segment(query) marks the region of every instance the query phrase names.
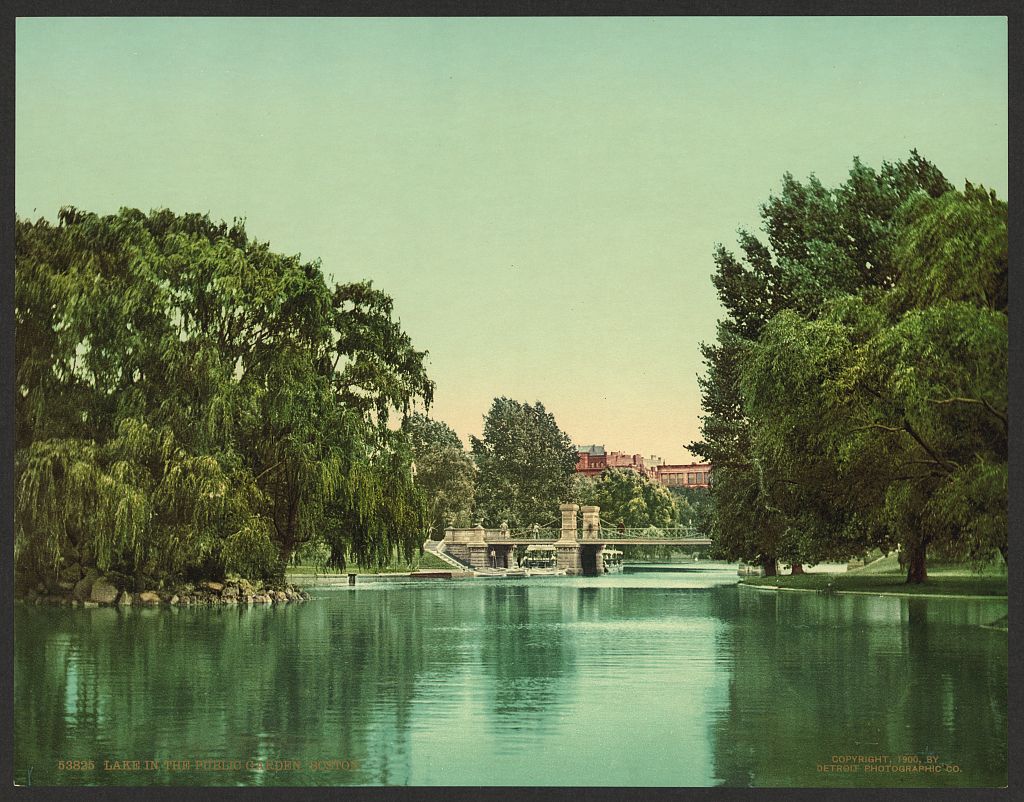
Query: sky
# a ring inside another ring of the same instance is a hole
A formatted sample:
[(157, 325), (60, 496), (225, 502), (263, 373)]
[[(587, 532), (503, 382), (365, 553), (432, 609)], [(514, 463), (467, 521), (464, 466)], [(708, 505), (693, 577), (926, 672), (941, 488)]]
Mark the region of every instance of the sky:
[(699, 437), (701, 341), (711, 342), (722, 311), (710, 280), (716, 242), (735, 248), (737, 228), (759, 229), (758, 209), (789, 172), (801, 180), (814, 173), (827, 185), (842, 183), (855, 155), (870, 166), (905, 158), (914, 147), (959, 187), (967, 179), (1007, 196), (1007, 22), (1001, 17), (768, 17), (760, 18), (402, 18), (20, 18), (16, 26), (15, 208), (20, 217), (54, 219), (64, 204), (104, 214), (126, 207), (206, 212), (215, 220), (245, 218), (248, 232), (277, 251), (320, 260), (330, 283), (368, 279), (394, 298), (396, 314), (416, 347), (429, 351), (428, 369), (437, 386), (432, 415), (466, 436), (481, 433), (484, 416), (495, 396), (542, 402), (574, 441), (683, 463), (692, 459), (685, 446)]

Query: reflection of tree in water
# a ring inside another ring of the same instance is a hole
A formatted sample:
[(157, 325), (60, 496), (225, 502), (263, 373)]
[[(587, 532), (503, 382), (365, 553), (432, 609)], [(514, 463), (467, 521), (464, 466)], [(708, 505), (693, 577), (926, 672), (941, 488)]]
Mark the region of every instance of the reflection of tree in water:
[[(936, 600), (859, 597), (827, 597), (742, 590), (732, 596), (716, 595), (717, 613), (732, 620), (722, 651), (731, 663), (728, 708), (711, 722), (716, 777), (725, 785), (1003, 785), (1006, 778), (1005, 703), (1006, 684), (1006, 648), (973, 621), (967, 605)], [(929, 750), (961, 766), (962, 774), (884, 774), (826, 775), (816, 772), (816, 763), (830, 762), (832, 754), (878, 754), (923, 753)]]
[(409, 773), (409, 722), (418, 678), (428, 658), (454, 661), (455, 644), (434, 638), (426, 645), (421, 618), (428, 615), (435, 621), (452, 615), (420, 593), (376, 593), (363, 604), (356, 593), (346, 605), (317, 604), (260, 609), (228, 608), (189, 610), (69, 610), (18, 606), (16, 661), (16, 758), (19, 772), (34, 766), (33, 784), (73, 782), (215, 784), (286, 784), (311, 781), (308, 774), (158, 774), (121, 777), (100, 771), (86, 778), (55, 774), (55, 762), (72, 751), (81, 758), (123, 757), (174, 758), (355, 759), (363, 766), (361, 772), (324, 774), (318, 781), (327, 784), (354, 782), (404, 783)]
[[(953, 761), (961, 766), (966, 784), (1005, 785), (1007, 769), (1007, 659), (1005, 634), (981, 629), (979, 617), (967, 605), (910, 598), (906, 600), (905, 610), (907, 633), (908, 668), (907, 690), (900, 706), (893, 710), (889, 723), (890, 731), (909, 722), (913, 731), (925, 736), (926, 746), (940, 754), (940, 759)], [(950, 624), (963, 628), (951, 632)]]
[(424, 620), (451, 613), (436, 607), (426, 595), (416, 592), (351, 593), (345, 605), (323, 605), (321, 612), (326, 619), (320, 626), (330, 646), (325, 646), (310, 631), (316, 622), (311, 622), (302, 642), (309, 655), (311, 681), (298, 679), (312, 707), (323, 706), (325, 728), (315, 736), (321, 751), (335, 749), (340, 757), (358, 759), (364, 768), (361, 776), (341, 781), (405, 784), (410, 780), (410, 725), (417, 692), (417, 680), (425, 669), (429, 652), (453, 652), (455, 647), (446, 641), (428, 643)]
[(564, 620), (576, 618), (576, 592), (567, 593), (559, 587), (542, 588), (514, 585), (485, 587), (484, 604), (485, 637), (481, 640), (481, 664), (493, 670), (493, 710), (502, 725), (510, 724), (509, 718), (522, 727), (538, 727), (550, 722), (549, 718), (529, 715), (549, 709), (565, 695), (564, 678), (573, 671), (573, 655), (563, 629)]
[[(80, 698), (89, 694), (89, 688), (79, 692), (77, 678), (68, 658), (70, 636), (63, 633), (53, 638), (45, 634), (46, 609), (40, 610), (17, 604), (15, 608), (16, 629), (14, 663), (14, 699), (15, 711), (14, 744), (14, 780), (20, 784), (27, 784), (29, 770), (33, 769), (33, 783), (40, 784), (53, 781), (48, 765), (69, 741), (69, 718), (78, 712)], [(94, 715), (95, 704), (82, 700), (83, 714)]]
[[(648, 590), (630, 590), (619, 587), (511, 585), (486, 587), (482, 607), (486, 636), (481, 638), (480, 665), (491, 671), (492, 691), (490, 722), (498, 728), (537, 731), (558, 726), (558, 716), (551, 716), (552, 709), (564, 707), (567, 711), (578, 702), (576, 676), (579, 671), (577, 649), (580, 637), (605, 639), (609, 649), (621, 645), (624, 632), (616, 627), (648, 619), (656, 619), (665, 612), (664, 599)], [(602, 648), (591, 641), (586, 648), (591, 655)]]
[[(15, 767), (19, 783), (33, 766), (33, 783), (282, 784), (407, 782), (417, 713), (457, 728), (466, 711), (457, 704), (462, 679), (451, 670), (488, 673), (464, 687), (489, 689), (486, 723), (501, 729), (526, 727), (531, 735), (560, 718), (551, 712), (571, 703), (583, 652), (577, 653), (578, 637), (587, 638), (586, 655), (601, 655), (603, 637), (609, 649), (631, 648), (643, 637), (635, 632), (666, 615), (665, 593), (624, 589), (502, 584), (461, 588), (341, 592), (335, 599), (267, 609), (83, 610), (15, 606)], [(691, 593), (673, 592), (671, 608), (714, 619), (716, 669), (728, 675), (728, 697), (708, 715), (716, 779), (730, 785), (844, 784), (850, 777), (822, 777), (814, 767), (834, 754), (889, 754), (931, 750), (961, 766), (962, 773), (938, 778), (962, 785), (1003, 785), (1006, 780), (1006, 634), (978, 627), (1001, 614), (994, 604), (847, 596), (831, 597), (721, 588)], [(302, 774), (179, 774), (70, 776), (56, 772), (55, 761), (71, 757), (357, 759), (364, 768), (356, 773)], [(877, 786), (937, 782), (935, 775), (915, 775), (913, 780), (870, 774)]]

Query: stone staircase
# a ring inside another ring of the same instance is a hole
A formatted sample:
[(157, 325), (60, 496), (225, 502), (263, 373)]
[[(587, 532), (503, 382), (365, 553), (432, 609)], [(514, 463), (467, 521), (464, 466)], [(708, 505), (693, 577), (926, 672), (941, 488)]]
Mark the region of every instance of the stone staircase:
[(474, 571), (472, 567), (449, 554), (445, 550), (445, 545), (443, 541), (436, 541), (428, 539), (424, 545), (424, 550), (436, 556), (444, 562), (461, 571)]

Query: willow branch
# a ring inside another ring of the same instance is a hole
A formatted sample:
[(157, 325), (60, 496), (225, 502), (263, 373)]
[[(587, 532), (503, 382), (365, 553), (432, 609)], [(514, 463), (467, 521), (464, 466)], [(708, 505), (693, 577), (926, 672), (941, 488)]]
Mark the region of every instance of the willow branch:
[(257, 481), (265, 475), (282, 464), (283, 464), (284, 460), (283, 459), (270, 466), (254, 477), (254, 481)]
[(952, 473), (948, 466), (953, 465), (960, 467), (958, 464), (950, 460), (945, 460), (918, 435), (911, 425), (904, 418), (903, 428), (921, 447), (928, 455), (932, 457), (936, 464), (943, 468), (946, 473)]
[(871, 429), (877, 429), (894, 433), (900, 433), (904, 431), (903, 429), (897, 427), (893, 427), (881, 424), (873, 423), (855, 428), (856, 431)]
[(943, 405), (953, 403), (963, 403), (981, 405), (990, 413), (1002, 422), (1005, 428), (1008, 426), (1008, 417), (994, 408), (990, 403), (983, 399), (978, 399), (963, 397), (951, 397), (944, 399), (927, 399), (932, 403), (938, 405)]

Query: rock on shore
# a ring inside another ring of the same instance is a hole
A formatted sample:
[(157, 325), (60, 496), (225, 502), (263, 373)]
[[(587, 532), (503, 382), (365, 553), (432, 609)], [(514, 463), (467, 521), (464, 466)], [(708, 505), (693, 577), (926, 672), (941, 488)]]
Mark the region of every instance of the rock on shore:
[(85, 575), (66, 588), (62, 586), (57, 594), (43, 585), (31, 589), (21, 597), (27, 602), (38, 604), (49, 603), (67, 606), (192, 606), (272, 604), (284, 604), (310, 600), (310, 594), (292, 585), (275, 586), (255, 585), (247, 579), (231, 579), (223, 581), (209, 581), (196, 584), (186, 583), (176, 587), (146, 589), (135, 593), (120, 587), (110, 578), (99, 575), (95, 569), (87, 569)]

